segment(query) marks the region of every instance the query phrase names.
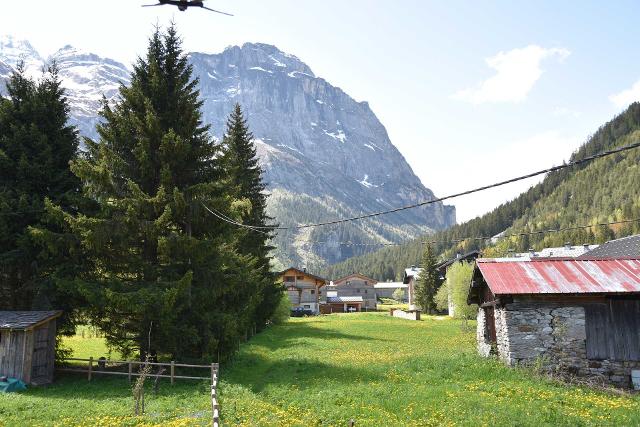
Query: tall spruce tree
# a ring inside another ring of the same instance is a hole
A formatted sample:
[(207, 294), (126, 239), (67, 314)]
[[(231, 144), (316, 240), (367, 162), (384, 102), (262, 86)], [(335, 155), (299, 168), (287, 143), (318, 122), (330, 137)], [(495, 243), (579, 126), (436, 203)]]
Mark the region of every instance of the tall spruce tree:
[(43, 252), (32, 230), (37, 229), (59, 232), (61, 228), (50, 221), (45, 205), (48, 199), (67, 212), (75, 211), (80, 182), (70, 171), (69, 163), (76, 155), (78, 142), (76, 130), (67, 124), (69, 108), (61, 86), (56, 67), (54, 63), (38, 82), (26, 77), (22, 64), (10, 78), (7, 85), (9, 97), (5, 99), (0, 98), (0, 309), (22, 310), (29, 309), (64, 309), (68, 315), (71, 311), (70, 300), (60, 296), (51, 279), (51, 273), (61, 259), (62, 254), (54, 251)]
[[(246, 200), (248, 204), (247, 209), (241, 214), (240, 221), (246, 224), (262, 227), (267, 226), (272, 219), (266, 213), (267, 196), (264, 191), (266, 187), (262, 179), (262, 170), (259, 164), (252, 134), (249, 129), (240, 105), (237, 103), (227, 122), (227, 128), (223, 141), (223, 150), (222, 163), (233, 187), (237, 198)], [(252, 292), (259, 294), (260, 298), (254, 314), (255, 325), (259, 330), (265, 325), (277, 306), (283, 291), (276, 281), (276, 277), (270, 272), (270, 251), (274, 248), (268, 244), (272, 234), (265, 231), (259, 232), (243, 229), (239, 237), (238, 245), (240, 253), (255, 257), (257, 269), (254, 273), (253, 286)]]
[(104, 123), (98, 126), (100, 142), (86, 141), (88, 154), (72, 164), (72, 170), (83, 182), (85, 195), (98, 203), (95, 213), (66, 217), (82, 249), (85, 267), (69, 284), (86, 300), (91, 321), (104, 331), (108, 343), (125, 352), (144, 352), (151, 350), (181, 358), (199, 358), (230, 354), (252, 323), (251, 318), (259, 296), (246, 292), (256, 261), (251, 257), (238, 254), (234, 245), (237, 230), (206, 211), (205, 206), (229, 212), (237, 205), (220, 165), (219, 147), (209, 136), (208, 127), (202, 124), (197, 80), (192, 78), (192, 69), (181, 49), (181, 42), (173, 25), (164, 33), (157, 29), (150, 39), (146, 56), (139, 58), (134, 68), (130, 87), (120, 87), (120, 100), (112, 107), (105, 103), (102, 113)]
[(436, 271), (437, 260), (430, 245), (427, 243), (424, 250), (420, 266), (422, 270), (417, 281), (415, 291), (417, 305), (424, 311), (430, 314), (435, 312), (436, 309), (435, 298), (437, 291), (441, 284), (441, 282), (437, 269)]

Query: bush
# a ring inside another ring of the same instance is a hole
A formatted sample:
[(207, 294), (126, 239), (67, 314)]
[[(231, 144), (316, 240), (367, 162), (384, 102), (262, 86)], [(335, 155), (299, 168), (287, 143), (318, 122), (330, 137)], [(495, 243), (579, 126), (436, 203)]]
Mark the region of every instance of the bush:
[(392, 295), (393, 299), (399, 302), (404, 302), (405, 298), (405, 293), (404, 289), (396, 289), (393, 293)]
[(467, 305), (467, 298), (474, 267), (474, 263), (468, 263), (464, 262), (460, 263), (457, 262), (452, 265), (447, 272), (446, 286), (450, 291), (451, 299), (454, 309), (454, 317), (459, 319), (466, 320), (475, 318), (477, 311), (477, 305)]
[(435, 296), (436, 307), (439, 311), (443, 311), (448, 310), (449, 292), (448, 282), (445, 282), (439, 289)]
[(279, 302), (270, 319), (271, 323), (276, 324), (282, 324), (290, 318), (291, 312), (291, 304), (288, 295), (284, 292), (282, 292)]

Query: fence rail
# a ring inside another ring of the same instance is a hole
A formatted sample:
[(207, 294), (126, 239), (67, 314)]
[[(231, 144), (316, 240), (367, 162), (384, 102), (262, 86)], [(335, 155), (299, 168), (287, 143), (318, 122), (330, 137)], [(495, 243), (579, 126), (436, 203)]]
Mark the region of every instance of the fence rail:
[[(175, 379), (184, 379), (211, 380), (212, 422), (213, 427), (219, 427), (219, 418), (220, 410), (217, 398), (217, 391), (219, 368), (219, 363), (212, 363), (209, 365), (201, 365), (178, 363), (172, 361), (168, 363), (156, 362), (148, 362), (128, 360), (127, 361), (96, 359), (90, 357), (89, 359), (73, 358), (65, 358), (60, 360), (64, 362), (70, 361), (77, 362), (88, 362), (87, 369), (67, 367), (57, 367), (56, 370), (62, 372), (87, 373), (88, 381), (92, 380), (93, 375), (97, 374), (104, 375), (128, 376), (130, 383), (133, 377), (141, 376), (142, 374), (133, 371), (133, 366), (145, 365), (164, 367), (168, 367), (170, 374), (150, 373), (145, 376), (157, 378), (170, 378), (171, 384), (173, 384)], [(197, 376), (175, 375), (175, 367), (181, 368), (210, 369), (210, 376)], [(127, 366), (128, 372), (121, 372), (106, 369), (108, 364), (110, 368), (115, 368)]]

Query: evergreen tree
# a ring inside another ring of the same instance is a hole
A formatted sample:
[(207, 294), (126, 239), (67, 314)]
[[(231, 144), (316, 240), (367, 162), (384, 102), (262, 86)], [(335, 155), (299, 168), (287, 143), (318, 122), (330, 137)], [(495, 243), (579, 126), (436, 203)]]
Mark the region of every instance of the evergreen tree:
[(428, 243), (424, 250), (420, 266), (422, 270), (417, 281), (415, 288), (415, 300), (418, 306), (424, 311), (430, 314), (435, 312), (436, 307), (435, 300), (435, 296), (441, 283), (437, 269), (436, 271), (437, 260), (430, 245)]
[[(259, 164), (253, 137), (244, 118), (240, 105), (237, 103), (227, 122), (227, 128), (223, 141), (223, 152), (222, 161), (223, 167), (234, 189), (236, 198), (247, 201), (247, 208), (237, 220), (242, 223), (260, 227), (267, 226), (272, 218), (268, 217), (266, 210), (267, 196), (264, 191), (266, 187), (262, 180), (262, 170)], [(260, 329), (264, 326), (278, 305), (283, 291), (274, 274), (270, 272), (270, 251), (274, 248), (267, 243), (273, 235), (266, 230), (261, 232), (242, 229), (238, 243), (239, 252), (256, 258), (256, 269), (253, 282), (254, 287), (248, 291), (260, 295), (259, 302), (254, 315), (255, 326)]]
[[(82, 250), (84, 267), (68, 285), (86, 299), (90, 320), (103, 331), (109, 344), (127, 353), (151, 350), (181, 358), (227, 355), (235, 349), (240, 338), (250, 326), (253, 309), (259, 296), (245, 293), (256, 263), (253, 257), (238, 255), (234, 245), (236, 229), (207, 212), (205, 208), (229, 211), (236, 205), (219, 163), (219, 148), (209, 136), (208, 127), (202, 124), (197, 80), (192, 78), (192, 69), (181, 49), (181, 41), (172, 25), (164, 34), (157, 29), (150, 39), (146, 56), (138, 59), (133, 71), (130, 87), (120, 87), (120, 100), (112, 107), (105, 102), (102, 112), (104, 123), (98, 126), (99, 143), (87, 139), (88, 154), (72, 164), (72, 170), (83, 182), (85, 195), (98, 204), (94, 212), (77, 216), (65, 215)], [(151, 335), (150, 349), (146, 343)]]
[(20, 310), (37, 309), (64, 309), (67, 316), (71, 311), (70, 300), (60, 296), (49, 277), (61, 258), (62, 253), (42, 251), (33, 229), (60, 231), (60, 227), (51, 223), (45, 205), (49, 199), (68, 212), (75, 211), (80, 182), (69, 170), (69, 163), (76, 155), (78, 143), (76, 130), (67, 124), (69, 108), (54, 63), (37, 83), (26, 77), (22, 64), (11, 77), (7, 85), (9, 97), (5, 99), (0, 98), (0, 309)]

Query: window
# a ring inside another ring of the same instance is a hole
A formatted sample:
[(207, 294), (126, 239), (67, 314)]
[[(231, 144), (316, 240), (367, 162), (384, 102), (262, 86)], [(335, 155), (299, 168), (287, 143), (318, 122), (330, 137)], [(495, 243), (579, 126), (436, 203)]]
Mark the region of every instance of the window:
[(304, 276), (297, 276), (297, 280), (304, 280)]
[(364, 281), (364, 285), (367, 286), (368, 285), (368, 281)]
[(306, 309), (310, 309), (312, 307), (309, 305), (304, 305), (305, 310)]
[(311, 295), (315, 294), (315, 290), (311, 289), (313, 290), (310, 290), (310, 294), (313, 294)]
[(364, 292), (366, 295), (368, 293), (367, 289), (365, 289)]
[(349, 281), (347, 281), (346, 284), (348, 286), (352, 283)]
[(294, 282), (295, 280), (296, 279), (292, 276), (285, 276), (284, 281), (287, 282)]
[(356, 290), (357, 293), (360, 293), (360, 289), (358, 287)]

